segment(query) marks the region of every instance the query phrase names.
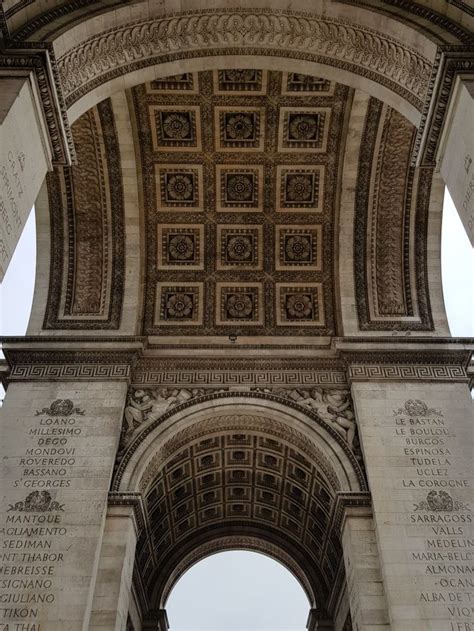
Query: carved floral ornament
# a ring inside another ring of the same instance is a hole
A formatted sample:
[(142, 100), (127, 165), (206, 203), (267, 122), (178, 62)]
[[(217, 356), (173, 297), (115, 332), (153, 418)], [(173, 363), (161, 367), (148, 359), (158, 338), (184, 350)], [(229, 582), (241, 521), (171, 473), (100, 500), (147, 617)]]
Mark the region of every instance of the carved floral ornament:
[[(201, 11), (141, 22), (116, 28), (84, 41), (59, 58), (58, 66), (67, 101), (71, 104), (92, 88), (119, 74), (122, 67), (124, 71), (158, 63), (160, 58), (166, 56), (166, 60), (184, 58), (201, 49), (211, 49), (219, 54), (238, 49), (239, 53), (261, 53), (302, 56), (308, 60), (342, 68), (377, 81), (400, 95), (420, 110), (428, 89), (432, 65), (428, 59), (394, 39), (373, 30), (322, 16), (286, 12), (277, 14), (263, 11), (230, 11)], [(235, 119), (230, 126), (230, 132), (244, 139), (251, 133), (252, 121)], [(299, 121), (294, 127), (298, 133), (308, 134), (311, 130), (306, 121)]]

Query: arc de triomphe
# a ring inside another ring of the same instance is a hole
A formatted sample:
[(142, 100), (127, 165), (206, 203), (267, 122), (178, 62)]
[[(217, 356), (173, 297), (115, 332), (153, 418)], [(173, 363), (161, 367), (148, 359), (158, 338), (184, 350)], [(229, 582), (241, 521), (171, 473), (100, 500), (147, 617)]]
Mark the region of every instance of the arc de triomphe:
[(447, 184), (468, 233), (473, 239), (474, 133), (474, 9), (470, 0), (271, 0), (230, 2), (93, 0), (5, 0), (1, 6), (0, 95), (0, 272), (2, 279), (31, 207), (36, 204), (38, 275), (27, 337), (5, 339), (0, 373), (7, 392), (1, 415), (0, 631), (166, 631), (166, 599), (177, 580), (194, 562), (223, 549), (257, 550), (278, 560), (297, 577), (311, 602), (309, 631), (470, 631), (474, 629), (473, 433), (470, 390), (472, 340), (450, 338), (441, 288), (440, 233), (444, 188)]

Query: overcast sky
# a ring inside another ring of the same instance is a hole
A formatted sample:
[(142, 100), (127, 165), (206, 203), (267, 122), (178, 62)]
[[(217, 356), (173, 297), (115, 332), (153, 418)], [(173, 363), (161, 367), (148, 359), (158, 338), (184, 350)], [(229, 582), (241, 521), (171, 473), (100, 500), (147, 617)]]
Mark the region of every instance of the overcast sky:
[[(297, 582), (285, 568), (264, 556), (248, 552), (228, 552), (209, 557), (189, 570), (176, 585), (166, 606), (172, 631), (230, 630), (235, 631), (304, 631), (309, 608), (305, 594)], [(453, 204), (448, 197), (443, 216), (442, 260), (443, 291), (452, 336), (474, 336), (474, 254)], [(26, 331), (32, 301), (36, 252), (35, 241), (34, 213), (31, 213), (3, 283), (0, 287), (0, 335), (23, 335)]]

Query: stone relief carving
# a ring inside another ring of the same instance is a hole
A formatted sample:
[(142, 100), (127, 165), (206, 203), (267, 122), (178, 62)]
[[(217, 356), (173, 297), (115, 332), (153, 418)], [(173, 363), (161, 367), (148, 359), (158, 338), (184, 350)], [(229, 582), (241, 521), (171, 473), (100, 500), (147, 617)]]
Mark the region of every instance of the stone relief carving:
[[(433, 173), (430, 169), (414, 170), (410, 165), (415, 128), (397, 112), (384, 106), (378, 100), (370, 99), (361, 149), (357, 186), (355, 227), (354, 232), (354, 258), (357, 307), (361, 330), (431, 330), (433, 326), (431, 315), (427, 285), (427, 258), (425, 233)], [(413, 240), (415, 250), (414, 257), (409, 254), (409, 244)]]
[(122, 306), (124, 274), (123, 193), (117, 131), (110, 100), (106, 100), (82, 115), (74, 124), (72, 129), (77, 151), (77, 164), (68, 169), (57, 169), (47, 177), (52, 231), (51, 253), (52, 257), (50, 286), (44, 324), (46, 329), (115, 329), (119, 327)]
[[(132, 441), (149, 425), (160, 418), (170, 409), (204, 395), (229, 392), (229, 388), (214, 389), (204, 388), (167, 388), (141, 389), (130, 390), (125, 408), (121, 444), (121, 451), (127, 448)], [(327, 389), (319, 387), (287, 389), (289, 388), (273, 388), (257, 387), (249, 389), (249, 393), (256, 392), (278, 396), (314, 411), (320, 418), (334, 428), (353, 449), (358, 452), (358, 443), (356, 435), (356, 423), (349, 390)]]
[(463, 510), (469, 511), (470, 509), (468, 505), (460, 501), (453, 499), (450, 494), (444, 491), (439, 491), (432, 490), (427, 495), (426, 500), (423, 500), (415, 505), (414, 511), (445, 512), (451, 512)]
[(433, 408), (429, 408), (426, 403), (418, 399), (415, 400), (411, 399), (405, 402), (404, 406), (398, 409), (393, 411), (394, 415), (407, 415), (413, 417), (419, 416), (424, 417), (431, 415), (440, 416), (444, 415), (438, 410)]
[(45, 415), (52, 416), (61, 416), (65, 417), (70, 416), (73, 414), (84, 416), (84, 410), (74, 405), (72, 401), (68, 399), (62, 400), (63, 399), (58, 399), (53, 402), (49, 408), (44, 407), (41, 411), (36, 410), (35, 416)]
[(102, 83), (108, 74), (117, 72), (118, 67), (142, 63), (146, 59), (156, 59), (162, 55), (183, 57), (188, 51), (201, 47), (223, 48), (253, 46), (255, 51), (267, 47), (304, 53), (332, 65), (347, 67), (390, 86), (420, 109), (427, 90), (432, 66), (429, 61), (397, 40), (371, 30), (321, 16), (312, 16), (290, 13), (276, 15), (263, 11), (244, 12), (240, 11), (217, 12), (213, 10), (173, 16), (157, 20), (137, 23), (114, 29), (83, 42), (58, 59), (60, 77), (69, 102), (78, 98), (88, 83), (93, 87), (95, 81)]
[(22, 512), (41, 512), (64, 511), (64, 504), (60, 504), (59, 502), (52, 500), (51, 494), (47, 491), (33, 491), (28, 495), (24, 501), (20, 501), (9, 505), (7, 512), (15, 511)]
[(133, 389), (130, 391), (124, 413), (124, 422), (122, 434), (122, 447), (126, 448), (138, 434), (154, 421), (158, 419), (168, 410), (202, 395), (217, 392), (222, 392), (223, 390), (196, 388), (158, 388), (156, 389)]
[(319, 417), (330, 425), (339, 432), (349, 445), (353, 445), (356, 432), (356, 423), (354, 414), (352, 410), (352, 403), (349, 391), (333, 389), (329, 390), (318, 387), (312, 388), (298, 388), (294, 389), (276, 388), (255, 388), (254, 391), (265, 392), (286, 398), (294, 402), (313, 410)]

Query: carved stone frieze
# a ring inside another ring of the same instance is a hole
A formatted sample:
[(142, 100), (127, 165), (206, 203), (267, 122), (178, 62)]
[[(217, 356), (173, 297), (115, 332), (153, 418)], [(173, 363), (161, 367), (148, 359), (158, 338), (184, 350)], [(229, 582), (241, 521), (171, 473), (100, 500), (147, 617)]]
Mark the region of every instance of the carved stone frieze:
[(413, 126), (399, 114), (372, 98), (369, 104), (359, 162), (356, 202), (356, 213), (354, 237), (356, 295), (360, 329), (365, 330), (431, 330), (433, 326), (430, 312), (427, 277), (426, 232), (432, 173), (431, 169), (416, 170), (409, 165), (415, 130)]
[(453, 366), (442, 364), (408, 364), (387, 365), (365, 364), (354, 364), (349, 367), (348, 376), (351, 381), (382, 380), (389, 380), (400, 381), (411, 380), (434, 381), (458, 381), (469, 382), (465, 369), (461, 366), (457, 365)]
[(469, 377), (466, 370), (470, 360), (471, 351), (436, 352), (433, 348), (429, 351), (409, 352), (407, 348), (406, 353), (400, 350), (394, 351), (376, 351), (363, 353), (351, 352), (344, 353), (344, 359), (347, 363), (347, 374), (349, 382), (356, 381), (376, 380), (411, 381), (453, 381), (469, 382)]
[(353, 447), (356, 430), (356, 423), (350, 391), (346, 390), (336, 389), (331, 390), (320, 387), (314, 387), (312, 388), (296, 388), (292, 389), (280, 388), (255, 388), (250, 390), (253, 391), (273, 394), (294, 402), (315, 412), (317, 416), (332, 426), (335, 430), (339, 432), (346, 442)]
[[(36, 351), (14, 351), (5, 349), (5, 354), (11, 367), (7, 382), (26, 381), (107, 381), (108, 379), (129, 381), (136, 356), (134, 351), (63, 351), (56, 352)], [(67, 400), (60, 405), (67, 405)]]
[(331, 387), (338, 386), (347, 386), (345, 367), (342, 361), (328, 360), (317, 362), (302, 359), (298, 360), (262, 360), (234, 358), (228, 361), (221, 359), (182, 359), (177, 357), (170, 360), (139, 359), (134, 367), (132, 383), (137, 388), (165, 387), (169, 388), (236, 387), (245, 389), (252, 387), (279, 387), (283, 388), (321, 386)]
[[(169, 411), (178, 406), (191, 403), (195, 399), (223, 393), (234, 394), (229, 388), (168, 388), (164, 387), (155, 389), (132, 388), (129, 393), (125, 409), (121, 445), (121, 451), (127, 448), (142, 431), (146, 429), (149, 425), (158, 421)], [(354, 447), (354, 441), (356, 434), (356, 425), (350, 391), (340, 389), (327, 389), (316, 386), (311, 388), (257, 387), (249, 388), (249, 396), (255, 393), (272, 395), (312, 411), (321, 419), (338, 432), (350, 447)]]
[(170, 410), (177, 406), (191, 401), (206, 394), (211, 394), (224, 391), (223, 390), (196, 388), (165, 388), (145, 389), (131, 389), (128, 396), (124, 412), (124, 420), (122, 433), (121, 446), (122, 450), (126, 448), (134, 439), (139, 434), (150, 424), (160, 419), (166, 411)]
[(73, 126), (74, 139), (77, 147), (77, 165), (63, 170), (58, 170), (48, 178), (52, 232), (51, 243), (52, 261), (48, 302), (44, 326), (51, 329), (86, 329), (119, 328), (123, 295), (124, 270), (123, 197), (120, 158), (111, 103), (107, 100), (85, 113)]
[(397, 40), (373, 30), (324, 16), (284, 12), (276, 14), (265, 10), (242, 11), (203, 11), (193, 13), (178, 14), (160, 19), (150, 20), (116, 28), (87, 40), (76, 46), (58, 60), (62, 83), (69, 103), (73, 102), (86, 92), (107, 80), (132, 69), (193, 55), (201, 49), (216, 55), (239, 52), (239, 54), (282, 54), (302, 57), (348, 70), (382, 83), (420, 109), (426, 93), (431, 67), (430, 61)]

